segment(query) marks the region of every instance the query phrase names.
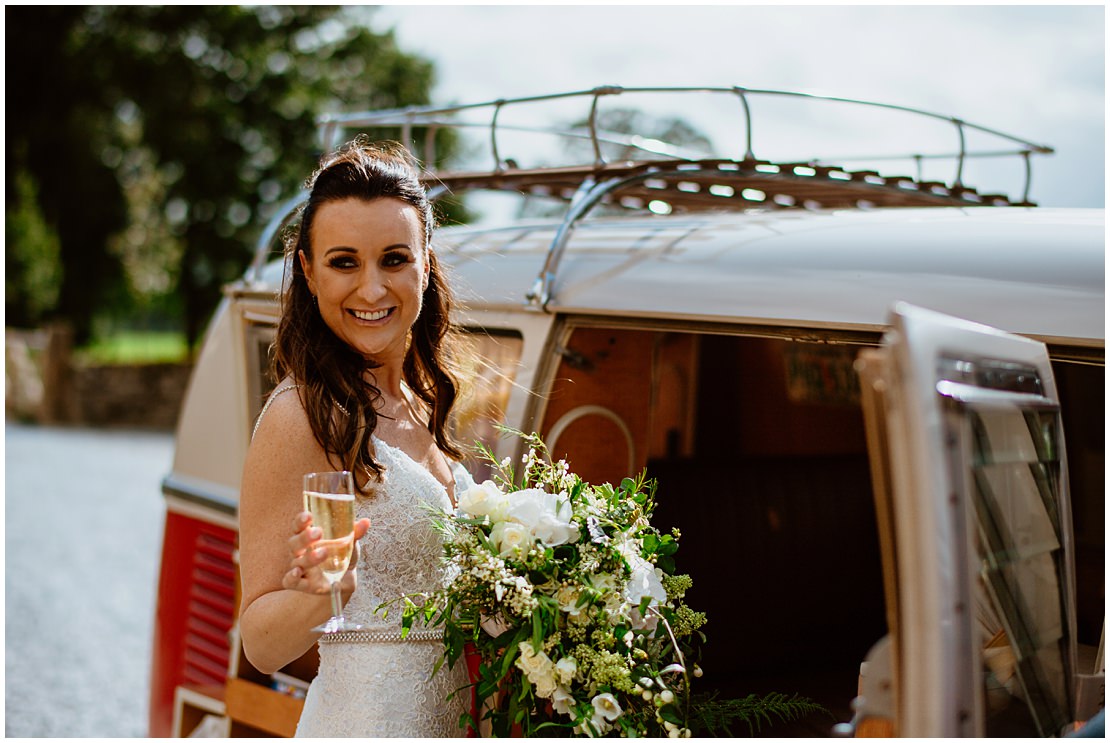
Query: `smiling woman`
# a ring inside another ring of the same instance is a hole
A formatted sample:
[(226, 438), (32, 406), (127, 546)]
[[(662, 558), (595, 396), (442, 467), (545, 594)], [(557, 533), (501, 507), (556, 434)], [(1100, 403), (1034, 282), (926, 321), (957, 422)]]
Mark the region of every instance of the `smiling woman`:
[[(448, 437), (446, 422), (456, 399), (449, 293), (442, 281), (430, 240), (433, 223), (431, 208), (412, 159), (399, 147), (370, 145), (359, 138), (328, 157), (310, 181), (310, 194), (286, 248), (291, 273), (274, 346), (274, 379), (281, 380), (260, 414), (244, 467), (240, 504), (241, 640), (246, 659), (262, 673), (273, 673), (302, 656), (319, 642), (320, 670), (307, 695), (296, 734), (314, 737), (351, 735), (425, 737), (454, 735), (467, 704), (461, 695), (448, 696), (469, 683), (464, 666), (432, 676), (441, 650), (442, 630), (402, 635), (399, 617), (385, 617), (375, 612), (380, 603), (442, 586), (441, 537), (433, 530), (431, 511), (448, 511), (473, 481), (457, 460), (461, 454)], [(350, 470), (357, 489), (352, 536), (358, 547), (350, 569), (340, 578), (338, 604), (329, 604), (322, 528), (303, 505), (301, 482), (305, 473)], [(323, 623), (332, 615), (344, 616), (363, 633)]]

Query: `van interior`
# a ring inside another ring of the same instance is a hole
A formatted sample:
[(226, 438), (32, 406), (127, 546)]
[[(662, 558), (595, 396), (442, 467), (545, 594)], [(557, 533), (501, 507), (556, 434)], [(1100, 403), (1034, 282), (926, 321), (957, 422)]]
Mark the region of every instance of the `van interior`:
[[(700, 688), (725, 698), (777, 692), (810, 697), (832, 713), (762, 727), (755, 734), (778, 737), (828, 737), (834, 723), (850, 720), (863, 657), (887, 632), (881, 558), (864, 424), (853, 360), (862, 346), (799, 342), (778, 338), (582, 325), (569, 333), (539, 427), (553, 457), (565, 459), (588, 482), (615, 482), (644, 468), (658, 484), (653, 524), (662, 531), (681, 530), (678, 569), (694, 578), (686, 603), (708, 615)], [(1098, 645), (1103, 615), (1103, 368), (1066, 363), (1058, 369), (1074, 500), (1080, 642)]]

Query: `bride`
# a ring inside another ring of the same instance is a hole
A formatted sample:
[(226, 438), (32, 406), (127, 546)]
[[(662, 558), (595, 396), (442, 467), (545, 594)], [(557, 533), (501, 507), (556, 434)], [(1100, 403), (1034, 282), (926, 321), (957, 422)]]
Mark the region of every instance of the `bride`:
[[(440, 537), (432, 528), (427, 505), (449, 510), (472, 480), (457, 460), (461, 454), (449, 438), (446, 425), (457, 391), (451, 368), (450, 298), (430, 243), (433, 213), (411, 159), (400, 146), (373, 146), (360, 138), (330, 156), (310, 180), (311, 192), (297, 228), (287, 241), (287, 270), (291, 269), (274, 350), (275, 378), (281, 379), (260, 414), (245, 464), (240, 501), (241, 638), (247, 659), (263, 673), (274, 673), (319, 643), (320, 668), (307, 696), (296, 735), (309, 737), (460, 736), (460, 716), (470, 709), (465, 663), (431, 674), (442, 652), (442, 633), (417, 629), (401, 640), (399, 612), (384, 617), (373, 609), (399, 596), (438, 588), (442, 581)], [(358, 490), (355, 535), (358, 557), (342, 581), (345, 616), (370, 630), (320, 635), (310, 630), (331, 617), (328, 588), (314, 543), (321, 535), (302, 505), (302, 480), (304, 473), (343, 469), (354, 472)]]

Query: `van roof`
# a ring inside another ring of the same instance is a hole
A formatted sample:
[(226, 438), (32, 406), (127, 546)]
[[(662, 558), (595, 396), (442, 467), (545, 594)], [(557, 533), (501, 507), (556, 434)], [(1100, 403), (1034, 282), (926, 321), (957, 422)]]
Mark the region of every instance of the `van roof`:
[[(892, 303), (903, 301), (1051, 342), (1102, 348), (1104, 339), (1104, 210), (1005, 207), (931, 208), (915, 209), (779, 210), (641, 217), (591, 218), (577, 224), (554, 280), (548, 312), (764, 325), (818, 330), (881, 331)], [(447, 227), (437, 233), (437, 249), (452, 271), (461, 303), (475, 307), (514, 309), (523, 307), (559, 226), (558, 221), (537, 221), (500, 228)]]
[[(321, 140), (328, 148), (342, 140), (347, 129), (399, 127), (404, 143), (424, 132), (424, 161), (435, 163), (435, 131), (473, 127), (488, 134), (493, 169), (470, 172), (430, 171), (424, 178), (432, 198), (478, 189), (551, 197), (566, 202), (564, 214), (551, 220), (518, 221), (507, 227), (461, 226), (439, 229), (436, 240), (464, 307), (701, 323), (760, 326), (791, 337), (876, 337), (884, 329), (890, 306), (902, 301), (1072, 348), (1093, 349), (1087, 356), (1101, 360), (1104, 343), (1104, 211), (1033, 208), (1028, 199), (1031, 155), (1052, 154), (1052, 148), (956, 118), (901, 106), (785, 91), (738, 88), (627, 88), (604, 86), (590, 90), (464, 105), (350, 113), (320, 118)], [(956, 128), (959, 152), (904, 155), (900, 157), (950, 159), (957, 165), (954, 181), (945, 183), (832, 166), (821, 158), (777, 164), (754, 157), (749, 97), (792, 98), (809, 103), (849, 104), (854, 111), (889, 109)], [(618, 96), (663, 93), (723, 96), (739, 101), (747, 147), (743, 159), (701, 159), (672, 148), (661, 158), (644, 137), (626, 137), (599, 130), (598, 103)], [(499, 135), (515, 129), (498, 119), (505, 109), (571, 99), (590, 104), (585, 129), (514, 128), (580, 139), (592, 145), (594, 160), (524, 168), (506, 156)], [(1018, 202), (1000, 194), (982, 194), (964, 184), (961, 175), (967, 157), (1021, 157), (1026, 167), (1024, 194)], [(262, 234), (252, 267), (233, 292), (270, 292), (281, 280), (281, 263), (264, 266), (275, 236), (291, 218), (300, 194), (288, 203)], [(602, 155), (603, 145), (627, 145), (645, 159), (609, 162)], [(1000, 141), (1004, 150), (968, 148), (964, 130)], [(623, 216), (602, 216), (592, 208), (626, 209)]]

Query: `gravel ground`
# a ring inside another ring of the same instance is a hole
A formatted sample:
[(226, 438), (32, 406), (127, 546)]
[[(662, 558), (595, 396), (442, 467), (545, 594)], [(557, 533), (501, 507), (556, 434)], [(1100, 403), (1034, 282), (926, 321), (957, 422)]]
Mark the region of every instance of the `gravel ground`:
[(5, 427), (6, 568), (5, 573), (5, 733), (7, 737), (146, 737), (149, 696), (149, 667), (154, 605), (164, 512), (159, 484), (172, 463), (173, 435), (155, 432), (41, 427), (8, 422)]

